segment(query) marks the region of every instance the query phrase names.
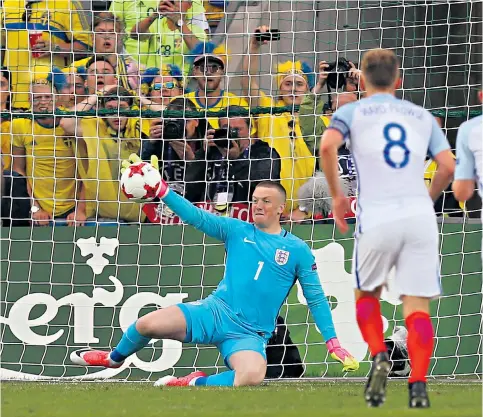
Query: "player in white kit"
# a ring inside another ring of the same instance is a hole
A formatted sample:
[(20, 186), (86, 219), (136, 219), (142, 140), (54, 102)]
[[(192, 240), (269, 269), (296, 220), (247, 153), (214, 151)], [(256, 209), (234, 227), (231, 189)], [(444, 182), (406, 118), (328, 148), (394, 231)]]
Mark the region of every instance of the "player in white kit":
[[(366, 98), (343, 106), (334, 113), (328, 128), (324, 133), (320, 150), (323, 168), (331, 191), (334, 220), (342, 233), (349, 231), (344, 215), (348, 210), (349, 202), (343, 192), (338, 176), (337, 149), (348, 141), (356, 168), (358, 183), (357, 217), (353, 263), (356, 291), (356, 314), (359, 327), (373, 357), (373, 363), (365, 391), (365, 398), (369, 406), (379, 406), (384, 402), (387, 376), (391, 369), (384, 339), (379, 299), (391, 269), (395, 268), (395, 284), (403, 302), (403, 311), (408, 332), (408, 349), (412, 370), (409, 380), (409, 407), (429, 408), (429, 401), (426, 391), (426, 377), (433, 348), (433, 329), (429, 313), (429, 300), (440, 295), (438, 228), (433, 203), (449, 184), (454, 172), (454, 162), (447, 139), (431, 114), (420, 106), (395, 98), (395, 91), (400, 82), (398, 59), (391, 50), (375, 49), (365, 53), (362, 62), (361, 86), (366, 92)], [(428, 151), (439, 166), (428, 192), (424, 180), (424, 164)]]
[[(455, 198), (460, 202), (464, 202), (470, 199), (473, 195), (475, 188), (475, 180), (476, 180), (480, 197), (483, 197), (483, 146), (482, 142), (483, 130), (483, 117), (481, 115), (463, 123), (459, 128), (457, 136), (456, 149), (456, 163), (455, 180), (452, 186)], [(479, 95), (480, 101), (482, 101), (483, 94), (480, 90)], [(483, 210), (482, 212), (482, 220), (483, 218)]]

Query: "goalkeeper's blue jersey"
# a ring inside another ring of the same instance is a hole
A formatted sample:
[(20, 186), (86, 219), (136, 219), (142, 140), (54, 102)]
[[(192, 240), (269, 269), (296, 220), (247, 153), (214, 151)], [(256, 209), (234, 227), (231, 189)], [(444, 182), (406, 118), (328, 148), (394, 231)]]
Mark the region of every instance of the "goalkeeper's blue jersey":
[(226, 264), (224, 277), (212, 295), (222, 301), (236, 321), (241, 321), (247, 328), (257, 333), (262, 333), (269, 338), (275, 327), (276, 318), (283, 303), (298, 278), (315, 321), (326, 341), (336, 336), (329, 305), (320, 283), (314, 257), (310, 249), (304, 241), (284, 230), (278, 235), (265, 233), (252, 224), (231, 218), (217, 216), (196, 207), (174, 192), (170, 192), (163, 200), (182, 220), (209, 235), (224, 242), (226, 250)]

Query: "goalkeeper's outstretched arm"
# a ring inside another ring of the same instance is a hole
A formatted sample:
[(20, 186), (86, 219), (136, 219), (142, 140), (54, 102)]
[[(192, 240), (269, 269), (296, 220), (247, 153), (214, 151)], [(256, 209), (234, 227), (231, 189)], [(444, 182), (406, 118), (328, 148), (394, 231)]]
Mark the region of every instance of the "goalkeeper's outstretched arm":
[[(182, 221), (193, 226), (197, 229), (212, 237), (222, 241), (226, 241), (228, 237), (229, 233), (232, 228), (237, 226), (241, 221), (236, 219), (217, 216), (206, 211), (196, 207), (187, 200), (170, 189), (168, 183), (162, 179), (156, 196), (161, 199), (172, 211), (180, 217)], [(141, 158), (136, 154), (131, 154), (128, 160), (122, 161), (122, 166), (121, 173), (132, 164), (140, 162)], [(151, 164), (155, 170), (159, 171), (159, 163), (158, 159), (155, 155), (151, 155)], [(158, 205), (157, 203), (147, 202), (152, 200), (146, 200), (146, 204)]]
[(356, 371), (359, 367), (359, 363), (348, 351), (341, 347), (340, 343), (337, 337), (328, 300), (321, 286), (314, 257), (307, 245), (305, 245), (302, 257), (300, 260), (297, 275), (309, 308), (314, 318), (315, 322), (323, 337), (326, 343), (327, 348), (332, 358), (341, 362), (343, 365), (343, 371)]
[(168, 191), (162, 199), (164, 203), (186, 223), (191, 225), (208, 235), (222, 241), (226, 241), (228, 237), (231, 228), (240, 221), (236, 219), (218, 216), (208, 212), (195, 206), (186, 199), (168, 188)]

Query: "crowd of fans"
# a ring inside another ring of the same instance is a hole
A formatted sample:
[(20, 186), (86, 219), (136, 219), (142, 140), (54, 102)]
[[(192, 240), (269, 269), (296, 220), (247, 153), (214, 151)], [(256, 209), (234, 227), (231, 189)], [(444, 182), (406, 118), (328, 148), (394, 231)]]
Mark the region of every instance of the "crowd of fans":
[[(258, 180), (279, 180), (287, 192), (288, 202), (284, 216), (288, 220), (299, 221), (330, 216), (329, 212), (313, 213), (300, 191), (320, 170), (317, 154), (320, 137), (337, 107), (361, 99), (358, 64), (342, 59), (334, 63), (322, 61), (316, 71), (300, 60), (279, 62), (273, 72), (274, 94), (268, 95), (259, 88), (257, 75), (271, 70), (259, 68), (266, 43), (277, 40), (276, 32), (263, 25), (251, 35), (248, 50), (243, 59), (242, 93), (237, 95), (224, 89), (229, 50), (210, 42), (210, 31), (223, 15), (224, 1), (180, 0), (113, 0), (109, 10), (89, 14), (74, 0), (4, 0), (1, 18), (2, 66), (0, 84), (2, 170), (2, 225), (88, 224), (92, 222), (177, 222), (176, 216), (160, 203), (155, 213), (144, 213), (141, 205), (127, 200), (120, 190), (119, 183), (121, 162), (134, 153), (148, 161), (153, 154), (159, 157), (161, 173), (175, 191), (208, 210), (249, 220), (248, 203)], [(349, 149), (342, 148), (339, 157), (340, 172), (347, 180), (349, 195), (355, 195), (355, 172)], [(281, 111), (248, 116), (247, 109), (283, 107)], [(164, 111), (164, 117), (144, 115)], [(206, 111), (219, 113), (198, 117)]]

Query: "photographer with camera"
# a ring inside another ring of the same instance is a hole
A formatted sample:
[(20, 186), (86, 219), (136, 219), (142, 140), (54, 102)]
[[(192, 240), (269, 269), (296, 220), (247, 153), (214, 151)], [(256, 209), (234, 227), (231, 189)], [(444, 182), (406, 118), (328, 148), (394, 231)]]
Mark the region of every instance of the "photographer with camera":
[[(320, 82), (314, 89), (314, 94), (320, 94), (320, 90), (326, 85), (329, 94), (327, 102), (324, 107), (324, 114), (330, 115), (343, 105), (360, 99), (359, 84), (361, 72), (353, 62), (349, 61), (342, 57), (337, 60), (339, 61), (328, 64), (322, 61), (321, 64), (325, 63), (325, 71), (321, 71)], [(327, 73), (325, 77), (321, 74)], [(331, 93), (332, 89), (335, 92)]]
[[(320, 61), (319, 66), (319, 73), (317, 83), (310, 93), (305, 96), (300, 107), (300, 122), (302, 134), (311, 154), (318, 155), (319, 143), (321, 136), (328, 125), (330, 120), (330, 114), (342, 105), (359, 100), (359, 85), (360, 71), (353, 62), (349, 61), (344, 58), (340, 58), (337, 62)], [(326, 86), (329, 93), (327, 102), (323, 100), (322, 90)], [(334, 93), (330, 94), (333, 89)]]
[[(198, 119), (181, 117), (179, 118), (165, 118), (156, 119), (152, 122), (150, 130), (150, 139), (144, 143), (141, 156), (141, 160), (150, 160), (151, 155), (156, 155), (160, 162), (160, 171), (164, 178), (176, 192), (184, 196), (185, 188), (185, 173), (187, 162), (195, 159), (195, 152), (200, 149), (204, 130), (203, 122)], [(166, 111), (195, 112), (196, 108), (192, 101), (183, 97), (178, 97), (168, 104)]]
[(300, 187), (314, 174), (316, 159), (314, 154), (310, 152), (305, 142), (301, 131), (300, 118), (296, 106), (300, 105), (313, 86), (313, 70), (303, 61), (289, 61), (278, 63), (276, 70), (276, 93), (271, 97), (262, 92), (255, 78), (260, 74), (260, 63), (261, 47), (272, 41), (280, 40), (280, 33), (275, 29), (265, 26), (260, 26), (251, 37), (249, 44), (249, 49), (243, 60), (243, 74), (241, 82), (244, 95), (249, 96), (251, 107), (291, 107), (290, 111), (280, 113), (266, 114), (258, 116), (257, 125), (258, 137), (277, 151), (281, 158), (281, 183), (287, 193), (287, 200), (284, 215), (288, 215), (298, 207), (297, 194)]
[(269, 147), (267, 143), (252, 136), (252, 120), (248, 117), (230, 116), (231, 113), (243, 110), (243, 107), (232, 106), (225, 110), (227, 115), (219, 119), (220, 130), (209, 129), (203, 148), (194, 154), (196, 162), (189, 165), (186, 172), (186, 198), (193, 202), (210, 201), (217, 212), (226, 213), (229, 208), (230, 204), (242, 204), (247, 205), (258, 182), (265, 180), (279, 180), (281, 167), (280, 158), (276, 150)]
[[(319, 155), (319, 145), (321, 137), (330, 121), (330, 116), (326, 113), (331, 113), (341, 106), (359, 100), (359, 83), (360, 71), (353, 62), (341, 58), (336, 62), (328, 63), (324, 61), (319, 62), (319, 73), (317, 82), (311, 93), (306, 95), (300, 107), (300, 124), (303, 137), (311, 153), (315, 155)], [(328, 216), (330, 208), (328, 188), (325, 177), (320, 171), (319, 161), (317, 161), (317, 171), (314, 177), (301, 186), (298, 191), (299, 205), (290, 215), (290, 219), (296, 223), (315, 216)], [(346, 144), (338, 149), (339, 174), (344, 178), (347, 194), (351, 196), (355, 196), (357, 183), (355, 173), (355, 166), (350, 152)], [(335, 93), (330, 94), (327, 103), (323, 101), (321, 91), (326, 85), (329, 92), (334, 89)], [(347, 214), (352, 217), (352, 211)], [(315, 200), (315, 204), (309, 202)]]

